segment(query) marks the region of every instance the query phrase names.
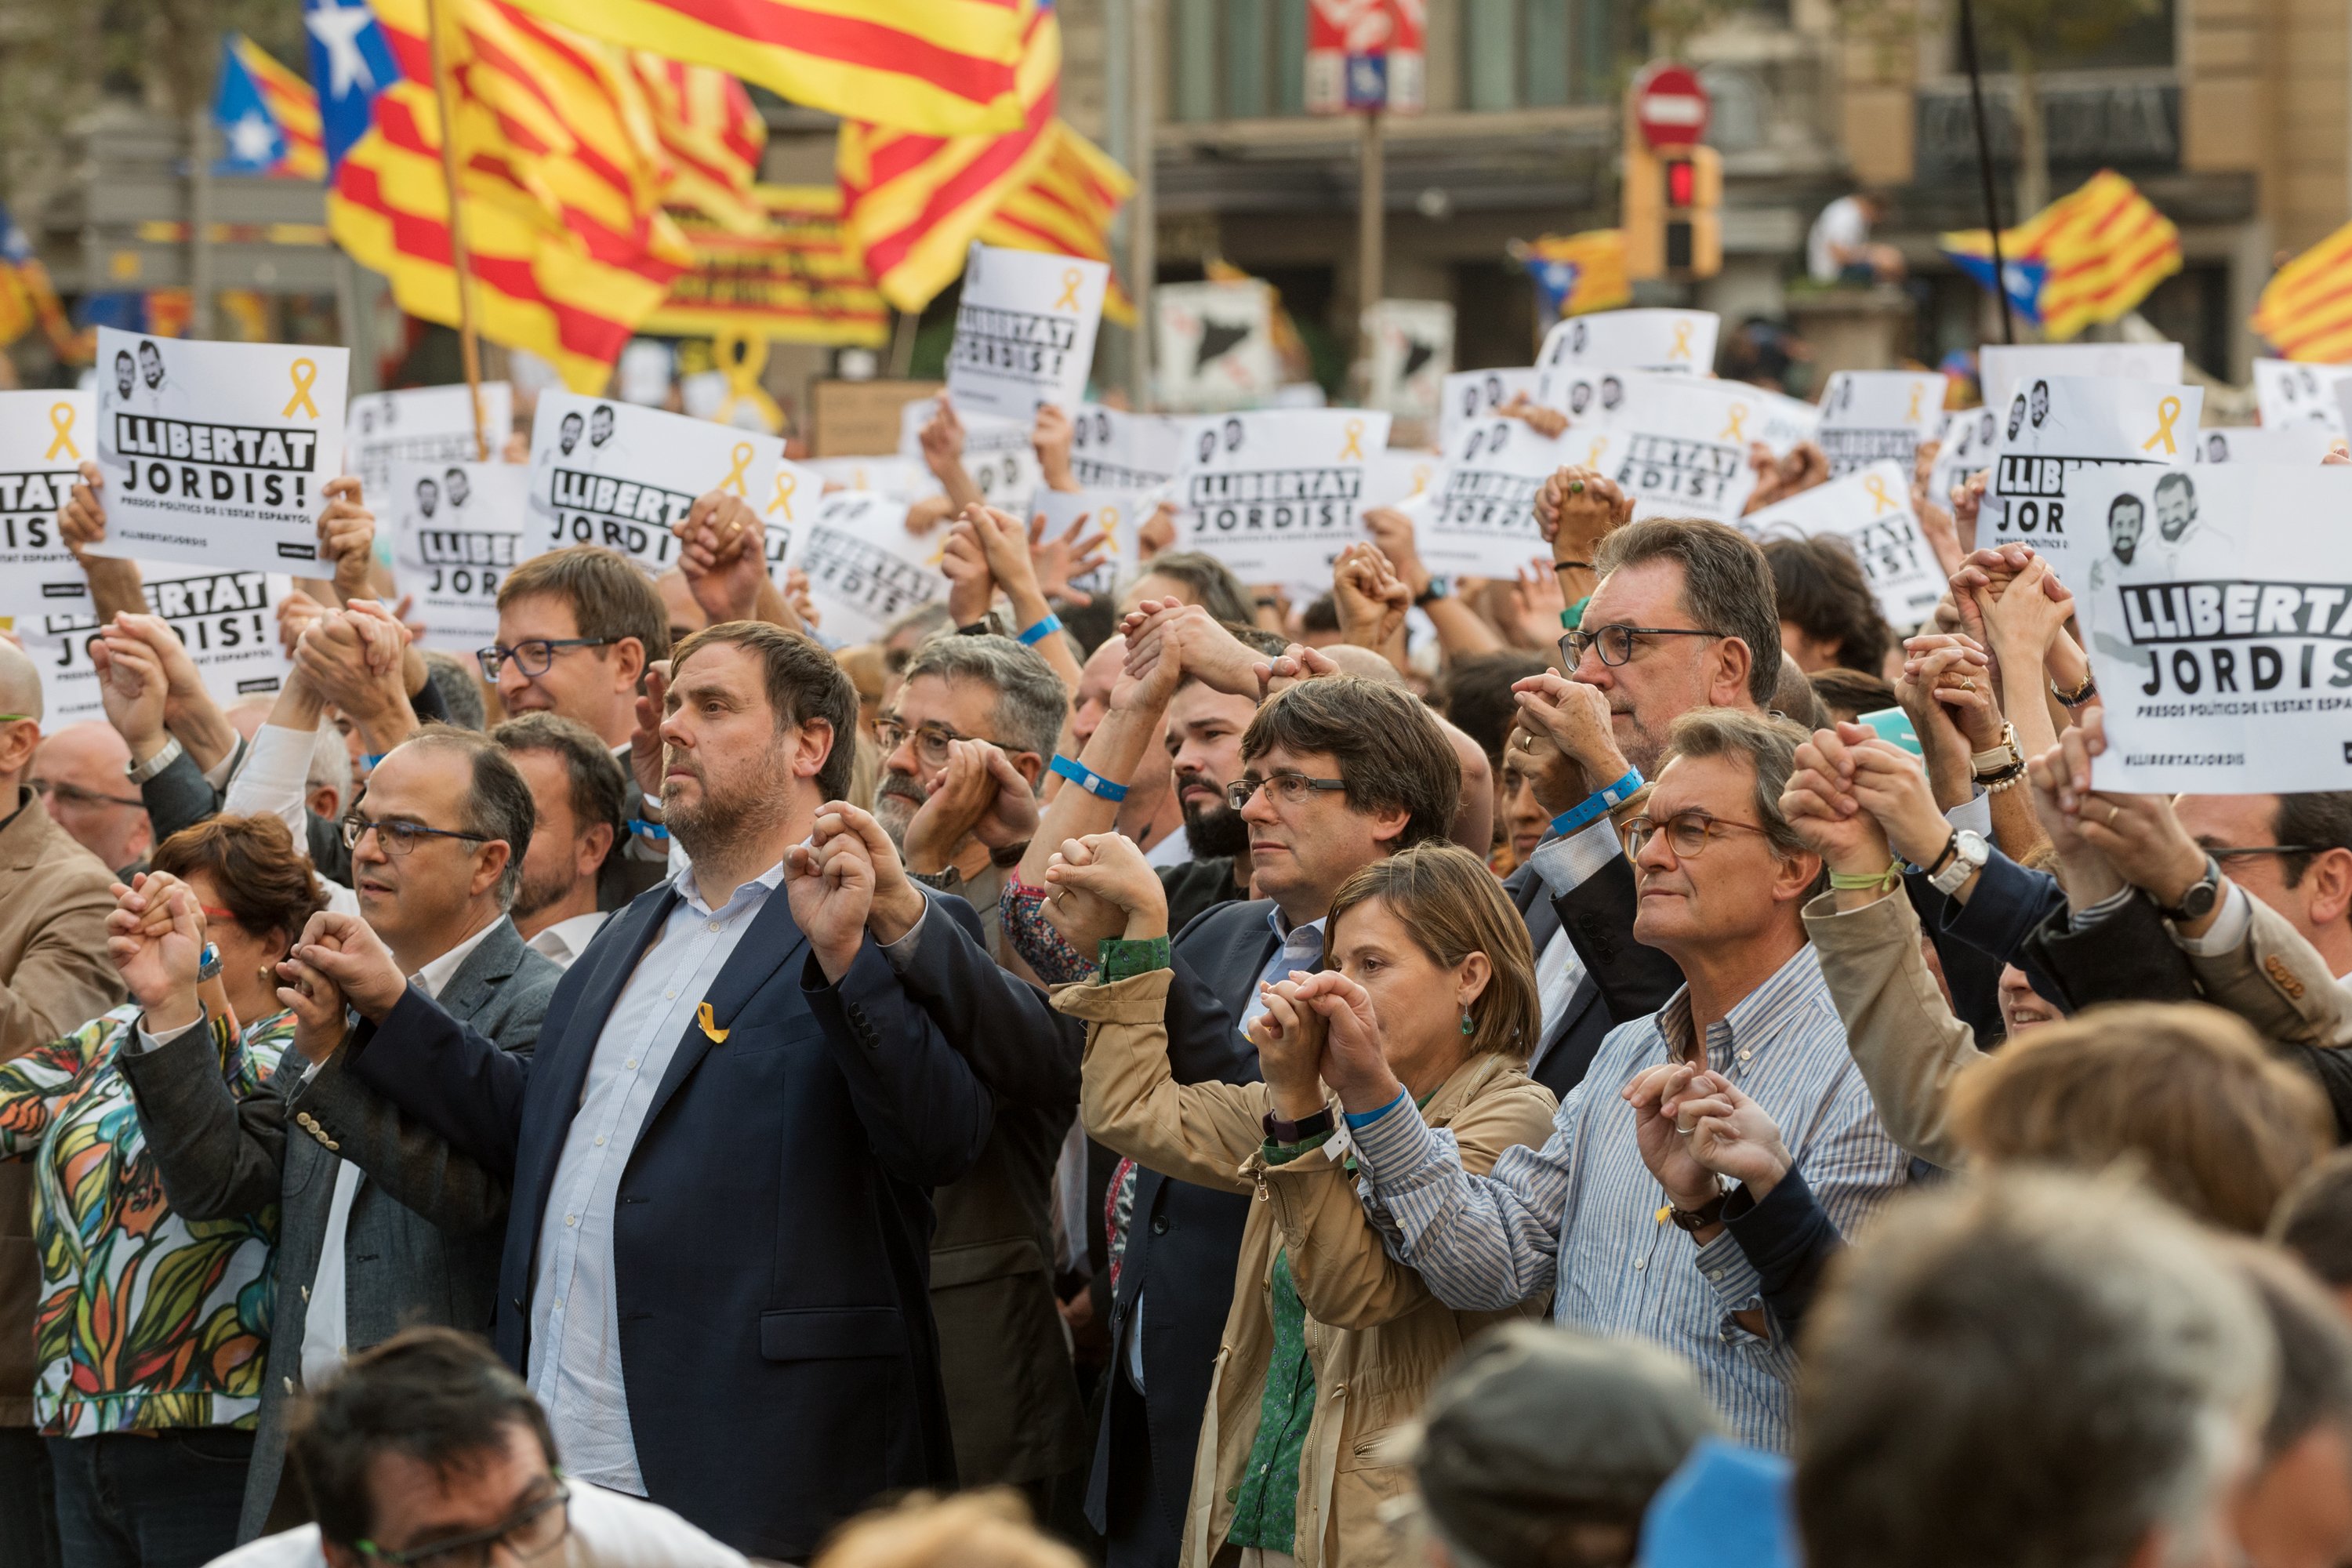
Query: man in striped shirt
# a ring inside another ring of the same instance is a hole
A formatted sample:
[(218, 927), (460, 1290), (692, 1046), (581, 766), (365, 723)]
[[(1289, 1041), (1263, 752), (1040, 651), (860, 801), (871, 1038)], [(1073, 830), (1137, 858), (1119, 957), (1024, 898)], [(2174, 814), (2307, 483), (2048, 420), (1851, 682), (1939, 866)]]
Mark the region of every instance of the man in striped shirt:
[(1545, 1148), (1508, 1150), (1484, 1178), (1465, 1173), (1449, 1133), (1427, 1128), (1369, 1038), (1335, 1018), (1324, 1073), (1341, 1099), (1362, 1171), (1364, 1205), (1392, 1254), (1419, 1271), (1437, 1297), (1457, 1310), (1499, 1310), (1550, 1290), (1555, 1319), (1587, 1331), (1648, 1337), (1692, 1362), (1715, 1404), (1743, 1441), (1780, 1451), (1789, 1447), (1795, 1353), (1786, 1332), (1763, 1309), (1757, 1273), (1725, 1226), (1717, 1179), (1691, 1160), (1672, 1121), (1628, 1089), (1647, 1069), (1677, 1062), (1705, 1067), (1739, 1085), (1783, 1130), (1800, 1179), (1848, 1236), (1904, 1183), (1908, 1163), (1877, 1119), (1799, 914), (1823, 871), (1793, 832), (1778, 805), (1803, 735), (1787, 721), (1747, 710), (1696, 709), (1676, 721), (1644, 813), (1625, 825), (1641, 900), (1633, 935), (1675, 958), (1687, 982), (1658, 1014), (1612, 1029), (1583, 1081), (1564, 1100)]

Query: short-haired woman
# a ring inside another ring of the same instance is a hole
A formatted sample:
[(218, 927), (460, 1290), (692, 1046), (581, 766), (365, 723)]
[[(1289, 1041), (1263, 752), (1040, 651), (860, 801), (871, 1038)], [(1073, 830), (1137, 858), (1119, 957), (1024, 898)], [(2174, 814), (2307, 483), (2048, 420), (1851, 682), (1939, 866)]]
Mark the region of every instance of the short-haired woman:
[(43, 1274), (36, 1325), (35, 1415), (55, 1468), (58, 1529), (66, 1562), (195, 1568), (234, 1546), (268, 1342), (276, 1209), (233, 1221), (187, 1221), (171, 1211), (119, 1059), (148, 1039), (195, 1026), (209, 1031), (226, 1095), (251, 1094), (270, 1075), (293, 1032), (293, 1017), (278, 1001), (275, 967), (325, 899), (307, 858), (278, 819), (260, 816), (216, 816), (166, 838), (109, 918), (109, 952), (126, 982), (131, 1002), (0, 1067), (0, 1156), (36, 1163), (35, 1234)]
[[(1088, 1133), (1116, 1151), (1183, 1181), (1260, 1196), (1245, 1227), (1233, 1303), (1205, 1416), (1183, 1536), (1182, 1568), (1205, 1568), (1230, 1543), (1244, 1566), (1404, 1563), (1412, 1552), (1379, 1518), (1380, 1504), (1410, 1489), (1410, 1474), (1391, 1444), (1465, 1339), (1503, 1314), (1454, 1312), (1437, 1300), (1412, 1270), (1389, 1258), (1355, 1195), (1349, 1155), (1319, 1075), (1327, 1033), (1373, 1042), (1433, 1125), (1448, 1127), (1468, 1168), (1484, 1173), (1507, 1147), (1543, 1143), (1557, 1107), (1523, 1072), (1540, 1019), (1526, 926), (1478, 858), (1448, 843), (1423, 843), (1360, 870), (1337, 892), (1325, 927), (1328, 970), (1265, 985), (1247, 1024), (1265, 1082), (1178, 1084), (1171, 1075), (1164, 1016), (1170, 976), (1166, 905), (1158, 876), (1130, 839), (1109, 833), (1067, 842), (1045, 871), (1057, 900), (1101, 900), (1125, 912), (1125, 940), (1105, 943), (1098, 981), (1058, 987), (1055, 1005), (1088, 1022), (1081, 1109)], [(1101, 911), (1068, 910), (1091, 924)]]

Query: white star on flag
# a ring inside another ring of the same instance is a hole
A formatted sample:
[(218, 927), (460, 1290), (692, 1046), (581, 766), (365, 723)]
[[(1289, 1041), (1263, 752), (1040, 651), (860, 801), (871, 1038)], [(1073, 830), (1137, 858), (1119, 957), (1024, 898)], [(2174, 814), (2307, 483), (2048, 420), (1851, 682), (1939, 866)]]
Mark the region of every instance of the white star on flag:
[(371, 67), (358, 45), (358, 37), (373, 21), (373, 13), (366, 5), (339, 5), (328, 1), (306, 12), (305, 26), (328, 52), (331, 75), (328, 97), (340, 100), (353, 90), (355, 85), (371, 92), (377, 87)]
[(236, 162), (250, 164), (262, 164), (273, 161), (277, 152), (277, 137), (269, 122), (257, 111), (250, 111), (227, 128), (230, 155)]

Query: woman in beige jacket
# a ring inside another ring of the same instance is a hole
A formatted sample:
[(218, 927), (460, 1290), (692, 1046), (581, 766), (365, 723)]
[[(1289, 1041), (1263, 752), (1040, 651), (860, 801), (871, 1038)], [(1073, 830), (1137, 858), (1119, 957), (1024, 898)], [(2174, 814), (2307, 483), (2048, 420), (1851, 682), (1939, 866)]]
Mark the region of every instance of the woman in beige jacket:
[(1067, 843), (1046, 873), (1060, 900), (1101, 899), (1125, 911), (1127, 940), (1105, 944), (1099, 981), (1058, 987), (1055, 1005), (1088, 1022), (1081, 1112), (1092, 1137), (1151, 1168), (1192, 1183), (1255, 1194), (1199, 1447), (1184, 1533), (1181, 1567), (1369, 1568), (1408, 1561), (1407, 1543), (1379, 1519), (1380, 1505), (1410, 1487), (1394, 1439), (1466, 1338), (1504, 1314), (1457, 1313), (1437, 1301), (1413, 1271), (1388, 1257), (1357, 1198), (1343, 1123), (1318, 1075), (1326, 1031), (1371, 1036), (1431, 1124), (1450, 1130), (1470, 1171), (1484, 1174), (1507, 1147), (1544, 1143), (1556, 1109), (1552, 1096), (1523, 1072), (1540, 1016), (1525, 924), (1480, 860), (1451, 844), (1423, 844), (1360, 871), (1335, 896), (1324, 931), (1328, 971), (1265, 987), (1265, 1011), (1248, 1028), (1265, 1081), (1180, 1085), (1171, 1078), (1163, 1016), (1170, 978), (1166, 906), (1158, 877), (1131, 841), (1110, 833)]

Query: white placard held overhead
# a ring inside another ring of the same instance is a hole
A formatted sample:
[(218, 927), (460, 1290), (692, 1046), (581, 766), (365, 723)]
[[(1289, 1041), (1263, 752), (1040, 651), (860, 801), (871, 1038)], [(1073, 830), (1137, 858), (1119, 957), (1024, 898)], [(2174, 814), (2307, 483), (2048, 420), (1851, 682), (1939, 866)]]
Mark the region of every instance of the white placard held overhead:
[(341, 347), (183, 341), (99, 329), (96, 450), (106, 478), (107, 539), (97, 553), (144, 561), (194, 563), (215, 569), (327, 576), (319, 561), (317, 526), (325, 480), (341, 473), (348, 352)]
[(79, 464), (97, 450), (94, 395), (79, 391), (0, 391), (0, 618), (89, 605), (80, 568), (63, 542), (57, 516), (79, 481)]
[(809, 458), (802, 466), (817, 474), (825, 484), (847, 490), (884, 493), (904, 503), (940, 491), (940, 486), (923, 462), (893, 455)]
[(1044, 518), (1044, 537), (1057, 541), (1076, 522), (1082, 522), (1080, 539), (1099, 531), (1105, 538), (1106, 560), (1098, 569), (1070, 580), (1072, 588), (1095, 595), (1112, 595), (1120, 578), (1139, 566), (1139, 536), (1142, 525), (1152, 514), (1158, 500), (1151, 492), (1105, 490), (1062, 491), (1041, 489), (1037, 493), (1034, 510)]
[(506, 575), (541, 544), (530, 532), (530, 468), (502, 462), (424, 462), (403, 459), (393, 462), (378, 515), (393, 518), (394, 581), (401, 595), (414, 595), (414, 616), (425, 624), (422, 647), (464, 655), (497, 641), (497, 589)]
[(2177, 384), (2183, 380), (2184, 350), (2179, 343), (2084, 342), (2057, 344), (1986, 345), (1979, 349), (1979, 385), (1985, 406), (2005, 411), (2020, 386), (2034, 379), (2061, 376)]
[(1549, 330), (1536, 360), (1542, 375), (1537, 400), (1547, 406), (1563, 407), (1551, 392), (1559, 373), (1578, 369), (1628, 371), (1711, 375), (1721, 319), (1712, 311), (1675, 309), (1632, 309), (1566, 317)]
[(2322, 461), (2342, 436), (2316, 421), (2303, 420), (2278, 426), (2217, 427), (2197, 430), (2193, 448), (2195, 461), (2200, 464), (2253, 463), (2315, 465)]
[(2305, 423), (2315, 424), (2341, 436), (2347, 427), (2338, 391), (2340, 384), (2352, 376), (2352, 365), (2319, 364), (2259, 357), (2252, 361), (2252, 378), (2263, 427), (2273, 428)]
[(1454, 307), (1444, 301), (1388, 300), (1377, 301), (1366, 326), (1371, 342), (1368, 405), (1403, 417), (1428, 419), (1439, 416), (1444, 384), (1453, 363), (1454, 337)]
[(1759, 478), (1748, 461), (1748, 443), (1756, 437), (1761, 403), (1744, 384), (1688, 377), (1640, 375), (1626, 377), (1625, 399), (1612, 419), (1605, 467), (1610, 476), (1635, 503), (1635, 519), (1662, 515), (1702, 518), (1736, 525)]
[(1156, 321), (1154, 371), (1161, 406), (1181, 413), (1255, 407), (1274, 400), (1281, 381), (1281, 367), (1273, 335), (1275, 296), (1271, 288), (1258, 279), (1160, 285), (1151, 294)]
[(1446, 376), (1443, 386), (1441, 422), (1438, 442), (1440, 450), (1453, 450), (1464, 426), (1490, 415), (1521, 395), (1535, 400), (1540, 372), (1531, 367), (1458, 372)]
[[(208, 692), (224, 708), (252, 699), (273, 699), (291, 669), (278, 641), (277, 609), (293, 586), (289, 574), (163, 565), (145, 569), (142, 582), (150, 610), (169, 623), (186, 648)], [(42, 674), (47, 728), (104, 717), (99, 680), (89, 650), (97, 634), (97, 617), (86, 600), (79, 608), (60, 607), (18, 617), (15, 627)]]
[(1848, 543), (1870, 582), (1883, 615), (1898, 630), (1908, 631), (1932, 614), (1948, 580), (1921, 531), (1910, 503), (1910, 464), (1888, 458), (1746, 516), (1741, 524), (1762, 541), (1782, 532), (1799, 537), (1837, 536)]
[(1522, 419), (1490, 417), (1467, 426), (1446, 456), (1443, 485), (1417, 529), (1416, 549), (1432, 573), (1507, 578), (1528, 563), (1530, 557), (1549, 553), (1534, 518), (1534, 499), (1543, 484), (1558, 468), (1576, 463), (1585, 443), (1574, 429), (1549, 440)]
[(1822, 417), (1821, 409), (1812, 404), (1765, 388), (1751, 385), (1747, 389), (1759, 402), (1757, 437), (1777, 459), (1786, 458), (1796, 446), (1808, 441), (1818, 442)]
[[(1033, 426), (1029, 421), (1006, 419), (958, 410), (965, 434), (962, 464), (988, 505), (1013, 512), (1023, 511), (1044, 479), (1032, 438)], [(902, 408), (899, 455), (917, 466), (931, 482), (929, 493), (940, 489), (924, 463), (920, 442), (921, 431), (938, 411), (936, 398), (914, 399)]]
[(670, 525), (686, 518), (698, 496), (714, 489), (730, 490), (756, 507), (768, 496), (783, 446), (780, 438), (613, 400), (553, 391), (542, 395), (537, 409), (530, 468), (531, 535), (525, 555), (576, 544), (600, 545), (625, 554), (652, 573), (675, 563), (677, 544)]
[(2202, 404), (2202, 388), (2139, 381), (2053, 376), (2034, 378), (2019, 388), (2001, 416), (1999, 444), (1977, 532), (1978, 548), (2019, 541), (2049, 556), (2072, 586), (2077, 561), (2098, 547), (2096, 531), (2086, 538), (2074, 523), (2066, 498), (2072, 475), (2084, 466), (2187, 464), (2192, 453)]
[(949, 354), (947, 389), (960, 411), (1029, 422), (1041, 404), (1074, 411), (1083, 400), (1108, 278), (1105, 263), (1055, 254), (999, 248), (973, 240), (968, 253), (954, 337)]
[[(397, 500), (387, 489), (390, 464), (400, 461), (434, 463), (478, 461), (472, 404), (463, 384), (424, 387), (352, 396), (345, 421), (344, 471), (362, 479), (363, 499), (381, 517), (387, 514), (382, 508)], [(512, 391), (506, 381), (481, 384), (483, 423), (490, 461), (498, 461), (512, 426)]]
[(793, 528), (790, 564), (806, 574), (824, 632), (837, 647), (879, 639), (891, 621), (908, 609), (945, 598), (949, 585), (937, 563), (945, 545), (943, 530), (918, 539), (904, 529), (904, 507), (873, 491), (840, 491), (823, 498), (803, 525)]
[(2096, 570), (2070, 580), (2105, 708), (2105, 752), (2093, 763), (2095, 788), (2139, 793), (2263, 794), (2352, 789), (2352, 532), (2335, 523), (2352, 510), (2352, 468), (2231, 464), (2193, 468), (2157, 465), (2080, 469), (2071, 476), (2065, 497), (2084, 552), (2097, 551)]
[(2000, 419), (1989, 406), (1954, 412), (1947, 419), (1936, 458), (1930, 469), (1929, 497), (1937, 506), (1950, 507), (1950, 491), (1975, 472), (1990, 468), (1998, 443)]
[(1188, 421), (1176, 483), (1178, 549), (1203, 551), (1224, 562), (1246, 584), (1307, 583), (1328, 576), (1329, 563), (1344, 546), (1363, 537), (1358, 512), (1367, 463), (1386, 446), (1390, 416), (1363, 409), (1266, 411)]
[(1431, 493), (1441, 487), (1445, 464), (1440, 453), (1421, 450), (1391, 448), (1369, 457), (1358, 508), (1359, 515), (1377, 508), (1398, 506), (1416, 497)]
[(1092, 404), (1083, 405), (1073, 420), (1072, 468), (1081, 487), (1111, 490), (1143, 490), (1167, 484), (1174, 476), (1182, 443), (1181, 422), (1163, 416), (1133, 414)]
[(1945, 376), (1937, 373), (1846, 371), (1832, 376), (1821, 405), (1818, 441), (1829, 459), (1833, 479), (1886, 458), (1905, 465), (1906, 492), (1910, 468), (1919, 444), (1935, 439), (1944, 421)]

